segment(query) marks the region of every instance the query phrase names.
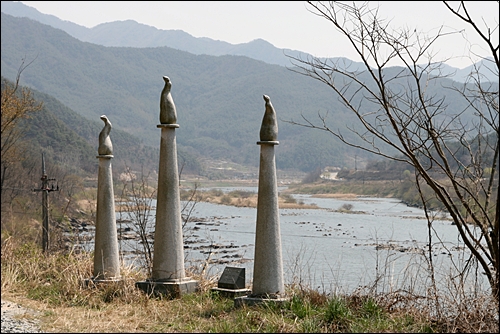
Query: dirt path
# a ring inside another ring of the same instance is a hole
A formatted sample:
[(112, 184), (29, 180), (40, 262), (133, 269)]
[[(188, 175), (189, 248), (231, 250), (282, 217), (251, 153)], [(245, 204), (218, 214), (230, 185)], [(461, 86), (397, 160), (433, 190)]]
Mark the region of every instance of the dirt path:
[(7, 300), (2, 297), (1, 302), (1, 333), (43, 333), (40, 329), (39, 322), (36, 318), (39, 312), (25, 308), (20, 305), (13, 302)]

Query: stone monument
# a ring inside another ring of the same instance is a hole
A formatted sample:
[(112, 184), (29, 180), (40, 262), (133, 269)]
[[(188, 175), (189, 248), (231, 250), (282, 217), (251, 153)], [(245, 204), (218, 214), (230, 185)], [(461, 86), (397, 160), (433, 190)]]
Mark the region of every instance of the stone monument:
[(179, 298), (182, 294), (194, 292), (198, 289), (198, 282), (185, 275), (184, 260), (184, 250), (179, 189), (179, 181), (175, 129), (180, 126), (176, 124), (177, 118), (175, 105), (170, 91), (172, 84), (168, 76), (163, 76), (165, 84), (160, 97), (160, 124), (156, 126), (161, 129), (161, 134), (157, 196), (157, 201), (153, 258), (152, 277), (143, 282), (136, 282), (136, 287), (150, 294), (163, 294), (173, 298)]
[(104, 121), (104, 127), (99, 134), (98, 159), (99, 159), (98, 174), (97, 202), (95, 230), (94, 267), (93, 276), (90, 280), (86, 280), (87, 286), (91, 281), (94, 283), (104, 283), (121, 281), (118, 241), (117, 234), (115, 209), (113, 183), (111, 160), (113, 157), (113, 149), (111, 140), (109, 136), (112, 126), (108, 118), (103, 114), (100, 118)]
[(261, 146), (260, 158), (258, 194), (254, 262), (252, 292), (247, 296), (234, 298), (235, 307), (244, 304), (250, 305), (267, 301), (272, 302), (281, 302), (285, 300), (284, 293), (284, 286), (282, 256), (277, 184), (274, 146), (280, 144), (277, 140), (278, 130), (276, 113), (269, 97), (264, 94), (265, 106), (265, 112), (260, 131), (260, 141), (256, 143)]
[(245, 281), (245, 268), (235, 267), (226, 267), (223, 272), (218, 282), (217, 287), (211, 289), (213, 293), (223, 297), (233, 298), (247, 295), (251, 293), (251, 290), (246, 288)]

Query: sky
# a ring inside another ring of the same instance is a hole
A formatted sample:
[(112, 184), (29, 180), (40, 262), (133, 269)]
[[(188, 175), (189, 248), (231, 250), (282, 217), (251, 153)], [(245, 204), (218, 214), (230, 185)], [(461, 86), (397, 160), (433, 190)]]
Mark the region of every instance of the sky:
[[(32, 7), (45, 14), (50, 14), (62, 19), (90, 28), (102, 23), (127, 20), (131, 20), (164, 30), (182, 30), (195, 37), (206, 37), (235, 44), (246, 43), (259, 38), (267, 41), (276, 47), (302, 51), (317, 57), (346, 57), (355, 61), (359, 60), (345, 37), (336, 32), (332, 24), (325, 19), (311, 12), (312, 8), (304, 1), (20, 1), (26, 5)], [(471, 49), (467, 41), (471, 42), (473, 52), (483, 56), (489, 54), (479, 45), (483, 45), (467, 25), (450, 13), (441, 1), (369, 1), (370, 6), (378, 7), (381, 17), (391, 20), (391, 27), (397, 28), (406, 27), (432, 33), (442, 26), (448, 31), (456, 31), (463, 30), (463, 34), (454, 34), (442, 39), (435, 49), (439, 60), (450, 58), (446, 63), (451, 66), (462, 69), (474, 63), (469, 58)], [(471, 14), (481, 23), (483, 19), (490, 27), (497, 27), (499, 20), (499, 6), (497, 1), (466, 1)], [(494, 31), (494, 35), (498, 44), (499, 31)], [(458, 4), (457, 0), (450, 3)], [(475, 56), (474, 61), (480, 60)]]

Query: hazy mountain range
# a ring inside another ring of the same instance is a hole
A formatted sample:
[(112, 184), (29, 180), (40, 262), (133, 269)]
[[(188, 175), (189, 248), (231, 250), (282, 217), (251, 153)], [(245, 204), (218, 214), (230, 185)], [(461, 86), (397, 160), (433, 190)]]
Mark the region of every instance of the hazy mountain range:
[[(136, 48), (106, 47), (81, 41), (60, 30), (26, 18), (18, 18), (2, 13), (1, 26), (1, 75), (11, 80), (15, 78), (23, 59), (31, 63), (21, 75), (21, 84), (54, 97), (72, 110), (88, 119), (100, 123), (100, 115), (107, 115), (116, 129), (120, 129), (137, 137), (146, 145), (157, 148), (159, 144), (159, 102), (164, 83), (162, 77), (167, 74), (172, 81), (172, 94), (177, 108), (179, 128), (176, 132), (178, 147), (192, 155), (220, 160), (225, 159), (244, 164), (258, 165), (259, 149), (257, 144), (264, 108), (263, 94), (269, 95), (280, 119), (300, 119), (301, 112), (313, 118), (317, 116), (317, 112), (330, 110), (339, 127), (353, 120), (328, 87), (310, 78), (296, 74), (282, 66), (268, 64), (242, 56), (220, 56), (196, 55), (166, 47), (146, 48)], [(280, 168), (295, 168), (309, 171), (321, 165), (345, 165), (350, 148), (335, 142), (332, 136), (322, 132), (291, 125), (285, 122), (279, 122), (279, 158), (276, 165)], [(74, 128), (79, 124), (68, 124)]]
[[(1, 12), (17, 17), (26, 17), (62, 30), (82, 41), (110, 47), (134, 47), (141, 48), (166, 46), (198, 55), (202, 54), (215, 56), (228, 55), (239, 55), (273, 64), (284, 66), (291, 66), (290, 57), (306, 59), (312, 55), (305, 52), (288, 49), (280, 49), (275, 47), (270, 43), (262, 39), (257, 39), (247, 43), (233, 44), (204, 37), (200, 38), (195, 37), (181, 30), (163, 30), (131, 20), (119, 21), (105, 23), (89, 28), (68, 21), (64, 21), (54, 16), (41, 13), (37, 10), (20, 2), (8, 1), (1, 1)], [(492, 65), (484, 61), (462, 69), (444, 65), (442, 74), (448, 75), (455, 81), (464, 82), (469, 74), (475, 70), (474, 66), (478, 67), (481, 74), (490, 81), (499, 81), (494, 71), (487, 70)], [(342, 60), (352, 67), (364, 65), (345, 58)]]
[[(85, 139), (96, 147), (98, 134), (103, 125), (99, 115), (106, 114), (114, 125), (113, 133), (123, 139), (114, 146), (124, 145), (115, 153), (136, 160), (135, 165), (151, 160), (155, 169), (157, 164), (155, 157), (159, 144), (159, 100), (164, 74), (172, 79), (172, 93), (177, 109), (180, 128), (176, 130), (178, 149), (192, 166), (205, 159), (226, 160), (257, 167), (259, 157), (258, 144), (260, 126), (264, 112), (263, 94), (269, 95), (279, 117), (279, 128), (276, 164), (278, 168), (307, 171), (326, 166), (352, 167), (356, 156), (359, 162), (370, 157), (345, 145), (327, 133), (288, 124), (286, 120), (301, 120), (301, 115), (317, 120), (318, 112), (328, 112), (332, 128), (342, 129), (354, 123), (353, 117), (338, 100), (330, 88), (311, 78), (299, 75), (282, 66), (244, 56), (226, 55), (217, 56), (183, 51), (169, 46), (141, 47), (100, 45), (73, 36), (77, 34), (106, 36), (105, 32), (89, 33), (98, 27), (90, 29), (40, 13), (20, 3), (2, 1), (1, 32), (1, 75), (10, 80), (14, 79), (23, 61), (30, 64), (21, 75), (21, 84), (47, 95), (82, 117), (58, 116), (68, 128), (76, 130), (85, 122), (82, 118), (92, 122), (95, 139), (87, 132)], [(167, 36), (166, 32), (130, 21), (124, 21), (97, 26), (106, 30), (115, 24), (114, 35), (108, 40), (142, 40), (154, 34), (145, 31), (156, 31), (159, 36)], [(216, 45), (231, 46), (227, 43), (196, 38), (177, 30), (177, 43), (181, 44), (184, 35), (186, 45), (203, 49), (200, 43), (209, 43), (206, 49), (217, 49)], [(434, 89), (445, 95), (453, 108), (461, 111), (464, 107), (452, 91), (441, 88), (452, 83), (448, 78), (436, 82)], [(40, 19), (28, 19), (5, 14), (4, 8), (22, 8)], [(355, 136), (345, 129), (346, 138), (355, 140)], [(151, 146), (151, 152), (146, 159), (141, 156)], [(254, 46), (254, 54), (267, 54)], [(41, 23), (41, 19), (50, 20), (52, 25)], [(129, 24), (129, 29), (115, 27)], [(263, 45), (277, 49), (264, 41)], [(56, 23), (65, 28), (55, 28)]]

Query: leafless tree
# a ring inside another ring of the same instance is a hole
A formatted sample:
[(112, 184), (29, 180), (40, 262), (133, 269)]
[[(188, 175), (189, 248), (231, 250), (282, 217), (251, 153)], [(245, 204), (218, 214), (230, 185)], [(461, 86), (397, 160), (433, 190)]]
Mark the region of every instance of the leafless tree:
[(19, 173), (20, 164), (25, 158), (24, 136), (25, 128), (21, 125), (21, 121), (30, 117), (30, 114), (39, 111), (43, 108), (43, 103), (35, 100), (31, 90), (19, 84), (21, 75), (26, 68), (33, 63), (34, 60), (26, 64), (23, 60), (17, 74), (14, 83), (2, 77), (1, 88), (1, 124), (0, 128), (1, 140), (1, 154), (0, 181), (2, 200), (2, 210), (4, 204), (10, 205), (15, 197), (19, 195), (17, 191), (19, 180), (15, 180)]
[[(450, 34), (443, 27), (433, 34), (418, 32), (412, 28), (392, 29), (390, 22), (380, 18), (378, 8), (370, 8), (368, 3), (308, 2), (311, 12), (325, 19), (350, 42), (361, 62), (361, 66), (345, 67), (345, 63), (330, 59), (290, 57), (294, 66), (290, 70), (316, 79), (332, 88), (343, 104), (355, 116), (356, 122), (347, 129), (356, 134), (359, 141), (348, 140), (341, 129), (332, 128), (325, 113), (319, 113), (316, 121), (302, 115), (301, 121), (288, 120), (289, 123), (329, 132), (346, 144), (393, 160), (405, 162), (413, 167), (416, 181), (430, 227), (434, 219), (428, 204), (432, 197), (437, 198), (453, 220), (464, 243), (487, 277), (494, 296), (499, 295), (499, 230), (498, 179), (499, 133), (498, 82), (486, 81), (478, 64), (469, 75), (467, 82), (460, 84), (446, 78), (442, 61), (433, 62), (437, 54), (432, 51), (436, 42)], [(444, 3), (452, 17), (457, 17), (473, 28), (491, 54), (482, 60), (498, 79), (499, 67), (498, 22), (492, 27), (487, 26), (482, 19), (470, 17), (465, 2)], [(468, 107), (463, 110), (456, 110), (447, 95), (465, 99)], [(421, 190), (425, 187), (431, 189), (431, 196)]]
[[(153, 203), (156, 198), (156, 187), (151, 185), (150, 175), (146, 175), (142, 170), (138, 180), (136, 174), (127, 167), (124, 173), (119, 176), (122, 183), (122, 188), (120, 208), (120, 218), (122, 213), (131, 221), (133, 230), (139, 238), (139, 242), (142, 246), (142, 250), (137, 250), (142, 256), (145, 269), (148, 275), (152, 274), (153, 252), (153, 242), (150, 237), (154, 230)], [(138, 244), (135, 240), (131, 244)]]
[[(142, 169), (141, 173), (135, 173), (127, 166), (124, 172), (120, 174), (120, 180), (122, 183), (121, 200), (119, 204), (120, 217), (124, 216), (131, 222), (133, 231), (139, 238), (142, 249), (134, 251), (140, 254), (145, 268), (149, 276), (152, 272), (153, 256), (153, 238), (155, 227), (155, 221), (154, 216), (156, 208), (153, 205), (157, 196), (157, 186), (152, 184), (156, 179), (151, 177), (151, 173), (147, 174)], [(183, 234), (187, 232), (187, 226), (186, 225), (195, 209), (196, 205), (199, 201), (199, 197), (197, 191), (199, 185), (195, 183), (194, 188), (189, 191), (183, 204), (181, 211)], [(137, 241), (133, 240), (130, 245), (137, 245)], [(179, 180), (181, 175), (179, 172)], [(118, 237), (123, 240), (123, 237)]]

